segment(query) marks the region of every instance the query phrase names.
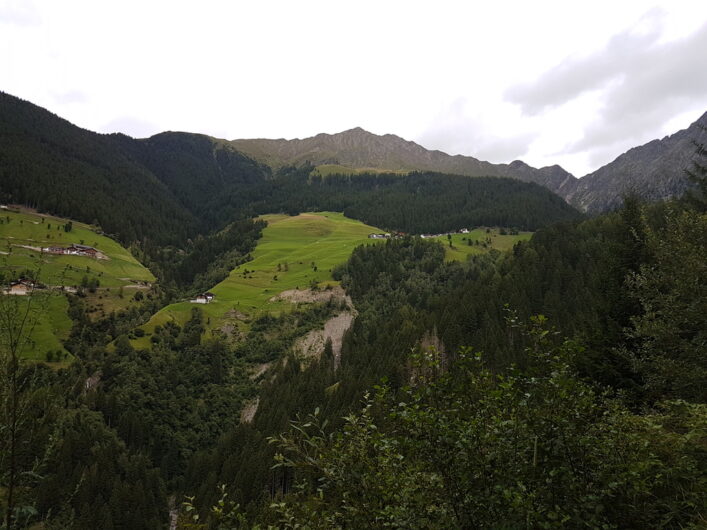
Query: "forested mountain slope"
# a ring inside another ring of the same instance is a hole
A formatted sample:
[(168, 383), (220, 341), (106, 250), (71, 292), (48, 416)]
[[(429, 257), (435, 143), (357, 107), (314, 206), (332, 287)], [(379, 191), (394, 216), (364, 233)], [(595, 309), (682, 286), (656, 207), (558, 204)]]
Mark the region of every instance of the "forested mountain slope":
[[(185, 478), (205, 508), (217, 502), (219, 483), (232, 484), (227, 491), (259, 521), (272, 524), (287, 517), (304, 525), (372, 527), (383, 519), (391, 525), (431, 528), (521, 526), (531, 519), (541, 527), (563, 519), (565, 525), (652, 527), (669, 518), (674, 528), (701, 521), (707, 508), (703, 485), (707, 459), (700, 441), (705, 432), (704, 287), (694, 288), (705, 275), (705, 214), (676, 205), (649, 209), (633, 203), (618, 214), (542, 230), (504, 256), (481, 256), (464, 265), (444, 262), (443, 248), (412, 237), (358, 249), (337, 273), (360, 314), (344, 341), (339, 368), (325, 355), (315, 363), (302, 363), (292, 356), (278, 366), (277, 376), (263, 382), (258, 410), (251, 423), (241, 424), (222, 437), (214, 450), (196, 453)], [(296, 427), (279, 437), (296, 415)], [(378, 394), (360, 404), (367, 390)]]
[(211, 229), (219, 227), (234, 217), (239, 206), (243, 204), (243, 192), (261, 183), (271, 175), (270, 168), (251, 159), (236, 150), (228, 143), (204, 135), (178, 132), (164, 132), (145, 139), (135, 140), (124, 135), (111, 135), (111, 139), (164, 183), (184, 207), (195, 217), (202, 221), (206, 227)]
[(280, 211), (293, 214), (313, 210), (342, 211), (347, 216), (381, 228), (409, 233), (442, 232), (477, 226), (504, 226), (530, 230), (556, 222), (578, 218), (579, 213), (559, 197), (541, 186), (508, 178), (482, 177), (475, 178), (427, 172), (414, 172), (407, 175), (361, 173), (353, 177), (348, 175), (333, 175), (322, 177), (311, 174), (312, 165), (282, 168), (276, 178), (260, 190), (256, 199), (248, 205), (253, 212), (262, 214), (274, 211)]
[(33, 206), (41, 210), (100, 225), (106, 232), (115, 234), (124, 242), (140, 241), (146, 238), (157, 244), (183, 244), (188, 237), (223, 227), (234, 218), (240, 191), (263, 181), (270, 175), (270, 169), (235, 151), (230, 145), (203, 135), (184, 133), (164, 133), (145, 140), (136, 140), (121, 134), (101, 135), (79, 128), (39, 107), (2, 92), (0, 99), (0, 200)]
[(118, 235), (124, 243), (148, 237), (163, 243), (176, 241), (195, 232), (199, 222), (192, 214), (184, 209), (169, 188), (147, 169), (118, 148), (109, 137), (79, 128), (39, 107), (4, 93), (0, 93), (0, 196), (3, 202), (11, 202), (33, 206), (47, 212), (89, 223), (100, 224), (105, 232)]

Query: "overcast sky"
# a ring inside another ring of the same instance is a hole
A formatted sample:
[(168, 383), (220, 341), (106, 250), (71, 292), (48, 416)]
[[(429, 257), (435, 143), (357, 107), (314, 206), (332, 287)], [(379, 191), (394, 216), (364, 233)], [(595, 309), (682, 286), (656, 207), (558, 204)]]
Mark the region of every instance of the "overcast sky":
[(222, 138), (302, 138), (322, 132), (333, 133), (358, 126), (378, 134), (391, 133), (452, 154), (465, 154), (498, 163), (521, 159), (537, 167), (558, 163), (579, 177), (596, 169), (629, 148), (687, 127), (707, 110), (707, 1), (490, 1), (255, 1), (65, 1), (0, 0), (0, 89), (40, 105), (82, 127), (101, 132), (122, 132), (141, 138), (167, 129), (199, 132)]

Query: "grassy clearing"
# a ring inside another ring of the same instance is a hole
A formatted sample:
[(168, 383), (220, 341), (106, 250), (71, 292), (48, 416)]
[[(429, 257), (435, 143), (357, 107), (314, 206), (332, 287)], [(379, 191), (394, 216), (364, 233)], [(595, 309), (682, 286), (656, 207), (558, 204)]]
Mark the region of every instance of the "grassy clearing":
[[(237, 312), (248, 317), (252, 317), (264, 311), (278, 311), (291, 306), (286, 302), (269, 300), (283, 291), (296, 288), (307, 289), (313, 284), (323, 287), (327, 284), (334, 284), (330, 271), (336, 266), (346, 261), (355, 247), (373, 241), (368, 239), (368, 234), (381, 230), (345, 217), (340, 213), (321, 212), (301, 214), (293, 217), (283, 215), (267, 215), (262, 218), (269, 222), (253, 254), (253, 260), (233, 270), (228, 278), (211, 289), (215, 296), (214, 302), (204, 305), (183, 302), (169, 305), (156, 314), (143, 328), (150, 334), (156, 325), (161, 325), (171, 320), (182, 326), (190, 317), (192, 308), (197, 307), (202, 309), (209, 328), (218, 328), (228, 317), (227, 312)], [(149, 335), (133, 341), (134, 347), (147, 348), (150, 343)], [(238, 327), (245, 327), (242, 321), (237, 321)]]
[(325, 178), (331, 175), (337, 174), (346, 175), (356, 175), (364, 173), (377, 174), (387, 173), (385, 174), (394, 173), (400, 175), (407, 175), (410, 171), (402, 170), (388, 170), (377, 168), (353, 168), (336, 164), (325, 164), (316, 166), (312, 173), (313, 175), (317, 175)]
[[(466, 261), (470, 255), (486, 253), (492, 249), (503, 251), (510, 250), (519, 241), (525, 241), (531, 238), (533, 232), (520, 232), (514, 235), (500, 233), (500, 229), (496, 228), (489, 228), (487, 233), (487, 228), (480, 228), (470, 231), (470, 234), (451, 234), (452, 247), (449, 246), (449, 241), (446, 235), (431, 239), (441, 242), (445, 247), (445, 251), (446, 259), (450, 261)], [(472, 244), (468, 245), (470, 239)], [(486, 242), (486, 246), (482, 245)]]
[(35, 361), (43, 361), (47, 359), (47, 352), (52, 352), (54, 358), (54, 352), (61, 351), (61, 358), (56, 354), (56, 361), (70, 356), (64, 349), (61, 341), (68, 338), (72, 323), (67, 313), (69, 307), (67, 298), (61, 294), (44, 291), (38, 291), (32, 296), (7, 296), (2, 302), (4, 311), (8, 310), (19, 316), (28, 315), (22, 331), (31, 334), (19, 354), (24, 358)]
[[(74, 221), (70, 232), (65, 232), (63, 227), (69, 220), (27, 212), (17, 212), (0, 211), (0, 246), (2, 269), (18, 273), (24, 270), (40, 270), (39, 281), (51, 285), (78, 286), (84, 275), (97, 277), (103, 287), (118, 287), (132, 284), (136, 281), (153, 282), (155, 279), (151, 272), (142, 265), (124, 248), (120, 244), (105, 236), (97, 234), (90, 226)], [(68, 246), (75, 243), (89, 245), (99, 250), (110, 259), (104, 260), (81, 256), (74, 256), (43, 254), (25, 247)]]
[[(71, 288), (80, 286), (84, 277), (99, 280), (100, 287), (95, 294), (89, 294), (88, 301), (102, 306), (94, 314), (101, 315), (126, 307), (130, 302), (137, 284), (152, 283), (155, 279), (151, 272), (142, 265), (120, 244), (105, 236), (98, 234), (88, 225), (73, 220), (71, 231), (65, 232), (64, 226), (69, 220), (47, 215), (42, 215), (29, 211), (14, 211), (0, 210), (0, 275), (7, 279), (20, 276), (25, 271), (38, 274), (38, 281), (50, 287), (66, 286)], [(61, 341), (67, 337), (71, 327), (71, 321), (67, 314), (68, 302), (65, 296), (59, 293), (41, 290), (35, 293), (33, 304), (41, 309), (32, 333), (32, 348), (23, 355), (32, 360), (45, 360), (47, 351), (64, 351)], [(65, 247), (75, 243), (93, 246), (110, 259), (96, 259), (85, 256), (52, 255), (32, 250), (50, 246)], [(120, 298), (121, 287), (125, 295)]]
[[(0, 215), (0, 246), (6, 259), (5, 267), (17, 269), (31, 265), (35, 268), (42, 263), (40, 281), (50, 284), (65, 279), (64, 285), (75, 285), (86, 273), (105, 276), (101, 283), (107, 286), (119, 286), (134, 281), (154, 281), (154, 276), (118, 243), (105, 236), (97, 234), (90, 226), (72, 220), (73, 227), (70, 232), (65, 232), (63, 227), (69, 220), (26, 212), (20, 213), (2, 211)], [(95, 247), (111, 259), (105, 260), (95, 259), (83, 256), (70, 256), (44, 254), (22, 247), (67, 246), (73, 243), (83, 244)]]

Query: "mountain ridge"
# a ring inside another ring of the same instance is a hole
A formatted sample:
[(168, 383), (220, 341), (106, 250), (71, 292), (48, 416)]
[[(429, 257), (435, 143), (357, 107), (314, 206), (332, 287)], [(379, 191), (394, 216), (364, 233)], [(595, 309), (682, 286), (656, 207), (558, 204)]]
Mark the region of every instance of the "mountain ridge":
[[(557, 164), (536, 168), (521, 160), (496, 164), (459, 154), (453, 155), (430, 149), (394, 134), (375, 135), (359, 126), (334, 134), (324, 133), (301, 139), (220, 139), (207, 135), (175, 131), (162, 132), (148, 138), (136, 139), (122, 133), (100, 134), (79, 127), (51, 112), (19, 98), (0, 92), (0, 175), (6, 181), (0, 190), (0, 200), (15, 199), (28, 204), (36, 204), (37, 184), (52, 175), (52, 193), (43, 198), (42, 206), (60, 215), (72, 215), (78, 207), (87, 223), (97, 218), (100, 207), (77, 203), (74, 185), (68, 185), (67, 176), (82, 182), (79, 186), (99, 197), (102, 204), (122, 186), (139, 211), (158, 210), (168, 214), (184, 232), (194, 232), (198, 225), (214, 228), (231, 216), (244, 188), (262, 183), (284, 166), (331, 165), (367, 171), (398, 172), (422, 171), (478, 177), (507, 177), (544, 186), (581, 210), (593, 214), (618, 208), (624, 195), (634, 192), (646, 201), (662, 200), (683, 194), (691, 186), (685, 170), (690, 167), (696, 151), (695, 143), (707, 143), (707, 112), (685, 129), (630, 149), (608, 164), (579, 179)], [(121, 233), (128, 240), (144, 235), (152, 221), (147, 214), (132, 226), (124, 227), (117, 211), (110, 214), (109, 230)], [(166, 233), (171, 222), (147, 231)]]
[(466, 155), (451, 155), (439, 150), (432, 150), (394, 134), (377, 135), (357, 126), (334, 134), (324, 133), (301, 139), (238, 139), (229, 141), (236, 148), (255, 159), (277, 168), (286, 165), (300, 165), (307, 162), (317, 165), (335, 164), (356, 169), (376, 169), (392, 171), (432, 171), (476, 177), (483, 176), (509, 177), (542, 185), (564, 198), (567, 202), (586, 212), (595, 213), (612, 210), (620, 206), (624, 195), (634, 193), (649, 201), (662, 200), (682, 195), (691, 186), (684, 170), (690, 166), (695, 154), (695, 142), (706, 143), (707, 111), (686, 129), (629, 149), (611, 162), (580, 178), (576, 177), (557, 164), (536, 168), (521, 160), (515, 160), (509, 163), (495, 164)]
[(627, 194), (636, 194), (645, 200), (652, 201), (663, 200), (681, 195), (689, 189), (691, 184), (685, 170), (689, 168), (696, 156), (697, 144), (707, 144), (707, 111), (687, 128), (666, 136), (629, 149), (612, 161), (573, 183), (564, 190), (564, 199), (585, 212), (596, 213), (616, 209), (621, 205), (623, 196)]
[(567, 180), (576, 178), (557, 165), (538, 169), (519, 161), (508, 164), (494, 164), (465, 155), (451, 155), (439, 150), (430, 150), (417, 143), (394, 134), (377, 135), (358, 126), (338, 133), (320, 133), (314, 136), (301, 139), (241, 139), (231, 140), (231, 144), (249, 156), (274, 167), (281, 167), (285, 165), (298, 165), (308, 162), (318, 165), (329, 164), (338, 164), (354, 168), (373, 168), (392, 171), (432, 171), (476, 177), (481, 176), (509, 177), (540, 184), (557, 193)]
[[(123, 134), (100, 134), (80, 128), (42, 108), (8, 94), (0, 93), (0, 203), (20, 204), (97, 225), (126, 244), (138, 242), (161, 260), (164, 247), (182, 248), (191, 244), (200, 236), (220, 230), (234, 220), (270, 212), (297, 212), (321, 209), (347, 212), (356, 219), (377, 216), (379, 226), (390, 226), (408, 232), (456, 229), (471, 224), (490, 224), (532, 229), (552, 221), (573, 218), (579, 213), (546, 188), (516, 179), (481, 178), (471, 179), (435, 171), (420, 171), (403, 179), (386, 175), (362, 175), (353, 182), (346, 178), (314, 179), (310, 166), (284, 167), (274, 174), (269, 166), (255, 160), (230, 142), (198, 133), (164, 132), (145, 139), (135, 139)], [(390, 164), (398, 152), (412, 152), (419, 157), (447, 155), (431, 154), (418, 144), (391, 136), (385, 139), (359, 129), (348, 134), (303, 140), (308, 152), (317, 152), (319, 156), (338, 160), (341, 145), (362, 153), (362, 161), (382, 156)], [(280, 149), (297, 154), (301, 147), (285, 142)]]

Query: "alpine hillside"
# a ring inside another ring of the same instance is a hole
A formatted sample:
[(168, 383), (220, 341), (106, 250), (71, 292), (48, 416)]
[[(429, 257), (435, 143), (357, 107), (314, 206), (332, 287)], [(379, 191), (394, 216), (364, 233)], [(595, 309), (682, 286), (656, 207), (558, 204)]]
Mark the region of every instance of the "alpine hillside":
[(389, 171), (431, 171), (469, 176), (486, 176), (509, 177), (524, 181), (537, 183), (557, 192), (568, 182), (576, 179), (557, 165), (536, 169), (518, 160), (509, 164), (494, 164), (468, 156), (458, 155), (453, 156), (437, 150), (429, 150), (416, 143), (392, 134), (376, 135), (358, 127), (336, 134), (319, 134), (311, 138), (287, 140), (283, 139), (245, 139), (232, 141), (233, 145), (243, 152), (274, 167), (286, 165), (298, 165), (308, 162), (315, 165), (338, 164), (352, 168), (373, 168)]

